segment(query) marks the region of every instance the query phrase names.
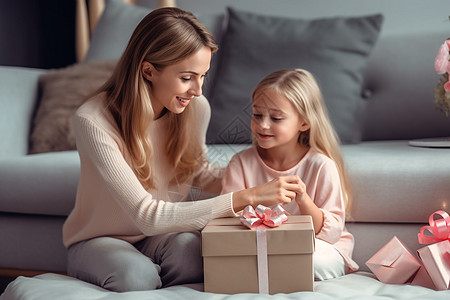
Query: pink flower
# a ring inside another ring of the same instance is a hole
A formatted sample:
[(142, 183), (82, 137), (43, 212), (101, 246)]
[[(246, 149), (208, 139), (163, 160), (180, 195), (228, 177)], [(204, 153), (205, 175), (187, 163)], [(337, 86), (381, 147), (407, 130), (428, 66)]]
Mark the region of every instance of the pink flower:
[(440, 47), (436, 56), (434, 65), (435, 69), (438, 74), (444, 74), (444, 73), (449, 71), (450, 69), (449, 59), (450, 53), (450, 40), (446, 40)]
[(444, 85), (445, 92), (446, 91), (450, 91), (450, 81), (447, 81)]

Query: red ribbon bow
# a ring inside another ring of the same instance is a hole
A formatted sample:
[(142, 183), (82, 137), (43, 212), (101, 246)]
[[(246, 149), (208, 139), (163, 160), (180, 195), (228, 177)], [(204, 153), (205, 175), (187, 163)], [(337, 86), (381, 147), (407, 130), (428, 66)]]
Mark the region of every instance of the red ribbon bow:
[[(418, 242), (421, 244), (430, 244), (446, 240), (450, 240), (450, 216), (444, 211), (439, 210), (430, 215), (429, 220), (430, 225), (424, 226), (420, 229), (420, 233), (418, 233)], [(433, 235), (432, 236), (424, 234), (426, 230)], [(443, 218), (437, 219), (433, 218), (437, 215)]]
[(260, 204), (255, 209), (250, 205), (244, 208), (243, 212), (240, 219), (241, 223), (247, 227), (251, 229), (263, 229), (269, 227), (277, 227), (288, 220), (285, 210), (279, 205), (272, 208), (266, 207)]

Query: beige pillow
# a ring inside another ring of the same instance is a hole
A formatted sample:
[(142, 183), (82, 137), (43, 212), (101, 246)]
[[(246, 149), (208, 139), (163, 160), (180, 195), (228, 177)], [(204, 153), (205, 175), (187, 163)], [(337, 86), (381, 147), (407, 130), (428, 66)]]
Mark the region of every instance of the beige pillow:
[(74, 113), (86, 96), (98, 89), (110, 76), (117, 62), (115, 61), (105, 61), (80, 64), (76, 64), (62, 69), (52, 70), (46, 73), (40, 77), (39, 82), (42, 96), (33, 122), (32, 132), (30, 138), (30, 153), (34, 154), (36, 153), (71, 150), (76, 149), (75, 140), (72, 123), (72, 117)]

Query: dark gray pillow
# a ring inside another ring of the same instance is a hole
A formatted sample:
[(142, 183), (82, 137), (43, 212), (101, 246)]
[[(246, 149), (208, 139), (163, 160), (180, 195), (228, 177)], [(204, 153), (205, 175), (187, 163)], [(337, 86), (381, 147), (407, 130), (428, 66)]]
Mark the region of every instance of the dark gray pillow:
[(275, 70), (286, 68), (302, 68), (311, 71), (318, 81), (324, 96), (331, 120), (340, 138), (343, 143), (353, 143), (360, 140), (361, 131), (358, 120), (358, 112), (363, 75), (368, 56), (376, 41), (381, 27), (383, 16), (377, 15), (358, 17), (341, 17), (311, 20), (305, 20), (259, 15), (228, 8), (229, 21), (220, 50), (220, 57), (214, 89), (211, 94), (210, 100), (212, 115), (207, 135), (207, 143), (239, 144), (252, 142), (250, 129), (251, 111), (250, 99), (252, 91), (261, 79)]

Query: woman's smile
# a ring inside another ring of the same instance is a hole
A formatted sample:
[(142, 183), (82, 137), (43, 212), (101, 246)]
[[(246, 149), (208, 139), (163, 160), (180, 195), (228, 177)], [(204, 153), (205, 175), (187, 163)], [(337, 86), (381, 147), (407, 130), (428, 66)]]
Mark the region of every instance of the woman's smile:
[(189, 106), (187, 105), (191, 102), (189, 101), (193, 98), (182, 98), (177, 96), (176, 98), (180, 104), (181, 105), (184, 107)]

